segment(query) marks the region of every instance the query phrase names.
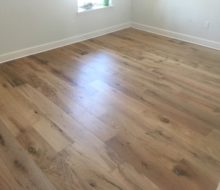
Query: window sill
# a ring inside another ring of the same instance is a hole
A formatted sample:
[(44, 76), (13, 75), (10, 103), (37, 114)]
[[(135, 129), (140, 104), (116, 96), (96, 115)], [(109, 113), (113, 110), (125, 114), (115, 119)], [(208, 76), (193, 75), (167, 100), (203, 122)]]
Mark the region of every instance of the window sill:
[(100, 5), (101, 6), (97, 5), (91, 8), (92, 9), (87, 9), (79, 8), (78, 11), (79, 14), (82, 13), (90, 12), (102, 9), (106, 9), (114, 7), (111, 5), (108, 6)]

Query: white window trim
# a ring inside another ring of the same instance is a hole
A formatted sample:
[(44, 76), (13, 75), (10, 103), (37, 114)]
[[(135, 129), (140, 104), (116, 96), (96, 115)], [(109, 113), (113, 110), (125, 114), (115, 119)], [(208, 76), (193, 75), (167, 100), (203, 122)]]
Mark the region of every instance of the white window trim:
[(101, 6), (95, 6), (90, 9), (82, 9), (84, 8), (80, 9), (79, 10), (78, 4), (78, 0), (77, 1), (77, 13), (79, 14), (89, 12), (91, 12), (103, 9), (113, 8), (114, 7), (112, 3), (112, 0), (109, 6), (103, 6), (105, 5)]

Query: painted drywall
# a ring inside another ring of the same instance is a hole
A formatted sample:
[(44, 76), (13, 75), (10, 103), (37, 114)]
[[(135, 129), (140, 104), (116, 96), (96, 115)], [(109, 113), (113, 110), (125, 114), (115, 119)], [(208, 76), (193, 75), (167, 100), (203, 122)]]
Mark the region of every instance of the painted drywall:
[(133, 0), (132, 7), (132, 17), (134, 22), (139, 23), (143, 25), (156, 27), (162, 29), (184, 34), (189, 35), (216, 42), (220, 42), (220, 0), (184, 0), (186, 1), (178, 0)]
[(0, 55), (8, 54), (15, 51), (33, 47), (48, 43), (65, 39), (91, 32), (97, 30), (125, 23), (130, 21), (130, 0), (113, 0), (113, 7), (79, 14), (77, 12), (77, 0), (8, 0), (4, 1), (2, 0), (0, 8)]

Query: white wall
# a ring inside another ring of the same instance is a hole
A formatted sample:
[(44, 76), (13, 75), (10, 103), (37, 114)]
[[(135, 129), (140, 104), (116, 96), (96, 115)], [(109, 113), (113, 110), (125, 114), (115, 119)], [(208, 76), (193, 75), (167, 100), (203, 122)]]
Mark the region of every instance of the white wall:
[(77, 0), (0, 0), (0, 55), (27, 48), (75, 36), (112, 26), (121, 24), (130, 21), (130, 0), (113, 0), (114, 7), (100, 10), (77, 14)]
[(133, 0), (133, 9), (132, 13), (133, 21), (139, 23), (156, 27), (172, 31), (206, 39), (211, 41), (220, 42), (220, 0), (158, 0)]

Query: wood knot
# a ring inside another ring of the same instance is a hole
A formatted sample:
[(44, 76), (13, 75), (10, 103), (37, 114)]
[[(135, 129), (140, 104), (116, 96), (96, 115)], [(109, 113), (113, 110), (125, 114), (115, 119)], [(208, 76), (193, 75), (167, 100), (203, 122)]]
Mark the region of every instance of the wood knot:
[(14, 163), (15, 167), (23, 171), (25, 171), (25, 168), (22, 163), (17, 160), (15, 160)]
[(97, 186), (95, 182), (94, 181), (90, 181), (92, 182), (89, 182), (89, 185), (94, 188)]
[(149, 165), (147, 164), (149, 163), (143, 162), (141, 163), (144, 168), (148, 169)]
[(32, 154), (36, 154), (37, 152), (35, 148), (31, 146), (29, 147), (28, 148), (28, 152)]
[(160, 117), (160, 121), (164, 123), (168, 123), (166, 124), (170, 123), (170, 120), (168, 118), (164, 117)]
[(88, 53), (89, 52), (83, 51), (79, 53), (81, 54), (79, 55), (87, 55)]
[(181, 168), (177, 166), (175, 168), (174, 166), (173, 172), (176, 174), (174, 175), (181, 176), (188, 176), (187, 172)]
[(5, 146), (5, 141), (1, 134), (0, 135), (0, 144), (3, 146)]
[(8, 88), (7, 84), (3, 83), (2, 86), (4, 88)]

